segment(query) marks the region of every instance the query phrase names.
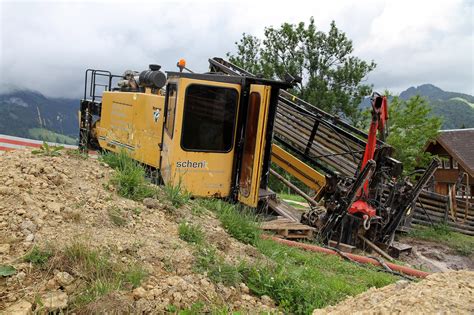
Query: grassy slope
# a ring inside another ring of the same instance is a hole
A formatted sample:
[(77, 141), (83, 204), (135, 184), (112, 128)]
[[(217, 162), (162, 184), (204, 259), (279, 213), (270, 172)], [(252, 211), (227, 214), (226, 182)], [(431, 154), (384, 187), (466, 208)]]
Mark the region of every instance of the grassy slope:
[(349, 296), (361, 293), (372, 287), (381, 287), (389, 284), (397, 280), (397, 278), (370, 267), (361, 267), (352, 263), (344, 261), (340, 257), (309, 252), (283, 245), (268, 240), (259, 242), (256, 246), (262, 253), (273, 260), (277, 265), (276, 267), (259, 271), (258, 276), (251, 274), (245, 278), (248, 286), (257, 294), (266, 294), (270, 296), (286, 311), (304, 314), (310, 313), (316, 308), (321, 308), (329, 305), (333, 305)]
[(60, 134), (54, 132), (43, 128), (33, 128), (28, 130), (29, 135), (33, 138), (50, 142), (57, 142), (59, 143), (75, 145), (77, 142), (77, 140), (67, 136)]
[[(258, 219), (251, 210), (238, 205), (232, 205), (221, 200), (205, 199), (189, 201), (189, 195), (178, 188), (164, 187), (165, 194), (170, 202), (191, 203), (191, 209), (202, 207), (214, 212), (227, 232), (233, 237), (243, 243), (252, 245), (268, 258), (252, 264), (242, 262), (236, 266), (225, 263), (223, 257), (217, 256), (211, 244), (203, 244), (202, 228), (189, 222), (183, 222), (179, 228), (180, 238), (196, 246), (196, 270), (205, 273), (214, 281), (236, 286), (240, 281), (245, 282), (253, 294), (260, 296), (265, 295), (270, 296), (285, 313), (310, 314), (314, 309), (334, 304), (351, 295), (355, 295), (375, 286), (380, 287), (391, 283), (399, 279), (389, 274), (381, 272), (372, 267), (362, 267), (334, 256), (308, 252), (278, 244), (268, 240), (261, 240)], [(122, 187), (128, 194), (123, 194), (119, 188), (118, 193), (135, 200), (144, 198), (143, 191), (150, 193), (143, 181), (143, 173), (136, 171), (140, 166), (128, 158), (125, 153), (117, 154), (108, 154), (102, 157), (104, 161), (116, 169), (121, 179), (113, 178), (111, 183), (118, 188)], [(143, 188), (137, 189), (130, 189), (137, 186)]]
[(448, 226), (442, 225), (438, 225), (430, 227), (418, 227), (412, 230), (409, 234), (409, 236), (415, 238), (423, 240), (430, 241), (443, 244), (453, 249), (457, 253), (466, 256), (474, 255), (474, 237), (455, 232), (451, 230)]
[(369, 266), (362, 267), (353, 263), (347, 262), (336, 256), (307, 252), (299, 249), (281, 245), (269, 240), (263, 240), (259, 239), (260, 231), (254, 217), (242, 207), (229, 204), (219, 200), (204, 200), (200, 203), (217, 214), (227, 232), (240, 241), (254, 245), (258, 250), (273, 262), (254, 265), (243, 265), (239, 267), (242, 279), (255, 295), (267, 295), (273, 298), (284, 312), (303, 314), (309, 314), (315, 309), (335, 304), (348, 296), (356, 295), (372, 287), (382, 287), (399, 279)]

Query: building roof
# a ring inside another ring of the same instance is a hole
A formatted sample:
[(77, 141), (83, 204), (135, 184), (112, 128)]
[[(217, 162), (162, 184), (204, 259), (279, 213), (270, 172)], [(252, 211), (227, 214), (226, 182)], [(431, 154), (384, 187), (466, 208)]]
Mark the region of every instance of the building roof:
[(474, 128), (466, 128), (468, 129), (441, 130), (436, 139), (436, 142), (440, 144), (462, 167), (470, 176), (474, 176)]

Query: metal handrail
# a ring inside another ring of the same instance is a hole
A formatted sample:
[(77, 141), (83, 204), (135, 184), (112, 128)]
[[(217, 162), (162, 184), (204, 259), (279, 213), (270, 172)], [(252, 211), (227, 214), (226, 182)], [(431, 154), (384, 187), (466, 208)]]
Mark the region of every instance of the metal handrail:
[[(105, 70), (93, 69), (87, 69), (85, 73), (84, 92), (83, 98), (84, 100), (88, 99), (95, 103), (96, 99), (100, 99), (103, 97), (100, 95), (96, 95), (96, 90), (98, 86), (104, 87), (104, 91), (111, 91), (112, 87), (112, 82), (114, 78), (122, 78), (122, 76), (113, 74), (109, 71)], [(106, 77), (105, 83), (97, 82), (97, 77)]]

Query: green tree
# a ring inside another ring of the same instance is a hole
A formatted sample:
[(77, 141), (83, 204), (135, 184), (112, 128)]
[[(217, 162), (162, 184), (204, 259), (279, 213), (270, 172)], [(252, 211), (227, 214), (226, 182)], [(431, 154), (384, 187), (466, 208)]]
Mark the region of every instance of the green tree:
[(286, 73), (302, 78), (302, 83), (297, 85), (293, 91), (297, 96), (332, 114), (341, 115), (349, 119), (352, 123), (357, 125), (361, 119), (361, 113), (359, 106), (363, 96), (370, 94), (372, 87), (362, 83), (367, 74), (377, 66), (374, 62), (366, 62), (352, 55), (353, 51), (353, 45), (351, 40), (347, 38), (346, 34), (338, 29), (334, 21), (330, 24), (330, 29), (327, 33), (317, 30), (312, 17), (307, 25), (303, 22), (296, 24), (283, 23), (279, 28), (269, 27), (265, 28), (263, 40), (251, 35), (244, 33), (240, 41), (235, 43), (237, 50), (235, 55), (230, 53), (227, 54), (231, 62), (257, 75), (277, 79), (284, 79)]
[(420, 96), (414, 96), (405, 101), (395, 96), (390, 102), (389, 111), (389, 125), (390, 131), (387, 142), (394, 147), (395, 151), (394, 157), (403, 163), (405, 174), (409, 174), (417, 168), (426, 166), (431, 159), (431, 155), (423, 150), (426, 143), (435, 139), (442, 124), (442, 118), (430, 115), (431, 107), (425, 99)]

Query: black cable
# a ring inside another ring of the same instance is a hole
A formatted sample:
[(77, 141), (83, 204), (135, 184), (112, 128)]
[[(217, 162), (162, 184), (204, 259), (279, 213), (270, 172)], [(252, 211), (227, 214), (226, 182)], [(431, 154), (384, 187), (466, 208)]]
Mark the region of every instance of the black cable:
[[(406, 279), (411, 281), (415, 281), (415, 278), (411, 277), (399, 272), (395, 271), (388, 266), (382, 258), (373, 256), (367, 256), (367, 257), (375, 260), (384, 268), (380, 270)], [(329, 246), (323, 246), (326, 248), (334, 251), (335, 252), (344, 259), (351, 262), (356, 264), (362, 267), (366, 267), (366, 264), (364, 264), (354, 260), (347, 255), (343, 252), (340, 249)]]
[(375, 260), (380, 263), (380, 264), (385, 270), (385, 271), (394, 275), (399, 276), (411, 281), (414, 281), (415, 279), (404, 274), (399, 272), (395, 271), (388, 266), (382, 258), (374, 256), (367, 256), (367, 257)]

